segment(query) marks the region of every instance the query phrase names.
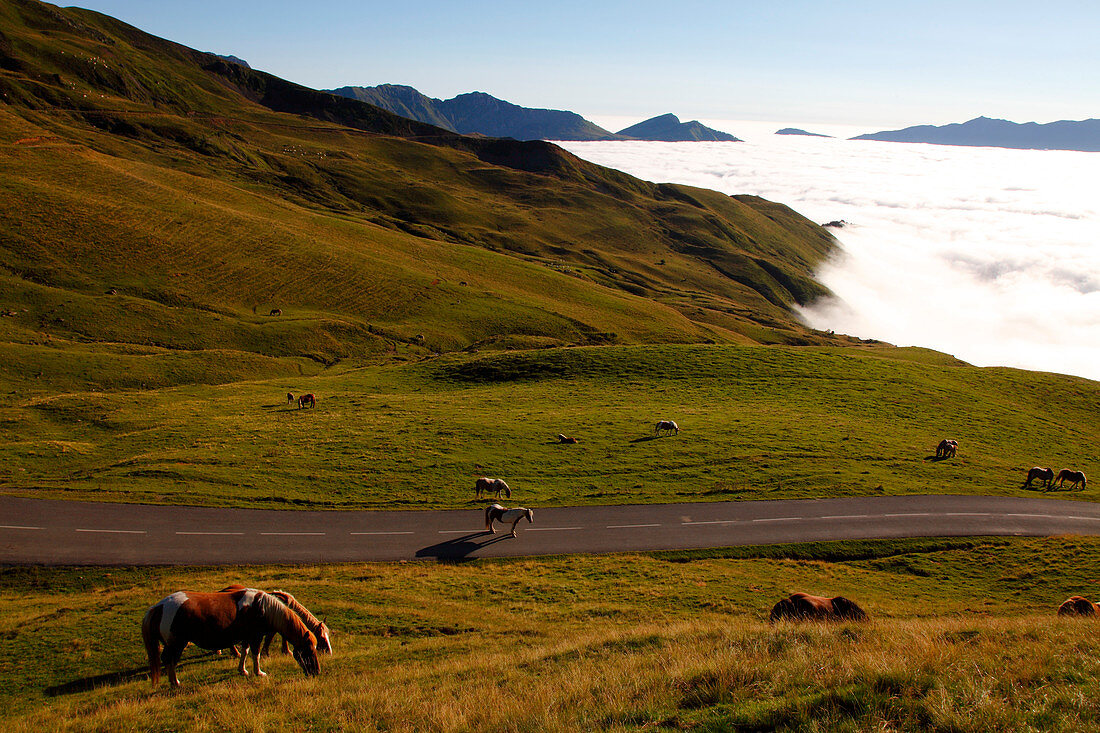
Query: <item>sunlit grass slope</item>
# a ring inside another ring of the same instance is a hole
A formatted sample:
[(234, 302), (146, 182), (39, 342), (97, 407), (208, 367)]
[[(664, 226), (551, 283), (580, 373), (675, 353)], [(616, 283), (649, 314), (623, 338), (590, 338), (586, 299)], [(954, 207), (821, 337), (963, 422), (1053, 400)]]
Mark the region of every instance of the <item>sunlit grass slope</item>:
[[(1057, 619), (1053, 610), (1069, 594), (1094, 594), (1100, 541), (1063, 538), (1042, 540), (965, 540), (849, 543), (737, 550), (722, 558), (695, 553), (482, 561), (453, 565), (392, 564), (283, 568), (5, 570), (0, 576), (0, 720), (7, 729), (50, 730), (367, 730), (371, 731), (784, 730), (1081, 731), (1100, 724), (1096, 622)], [(322, 659), (322, 676), (307, 680), (287, 657), (272, 657), (264, 680), (237, 678), (234, 659), (189, 652), (181, 669), (182, 691), (149, 686), (139, 629), (144, 608), (177, 589), (216, 589), (233, 582), (288, 590), (332, 625), (335, 656)], [(866, 625), (767, 625), (769, 606), (796, 589), (855, 598), (873, 617)]]
[[(10, 459), (0, 467), (8, 493), (92, 499), (217, 505), (334, 508), (472, 507), (474, 478), (485, 475), (505, 477), (527, 506), (936, 493), (1036, 495), (1020, 487), (1031, 465), (1074, 466), (1091, 476), (1099, 471), (1096, 415), (1100, 409), (1100, 383), (1078, 378), (1008, 369), (977, 369), (931, 351), (910, 349), (668, 345), (664, 346), (612, 346), (452, 355), (416, 362), (333, 368), (318, 376), (297, 375), (218, 386), (95, 392), (22, 394), (0, 407), (0, 438)], [(941, 437), (959, 440), (959, 456), (944, 462), (928, 461)], [(286, 403), (286, 392), (317, 394), (317, 408), (299, 411)], [(138, 363), (172, 354), (89, 354), (88, 358)], [(651, 439), (657, 419), (676, 419), (680, 435)], [(1088, 491), (1059, 494), (1093, 501), (1098, 495), (1090, 483)], [(558, 445), (558, 433), (581, 439), (577, 445)], [(137, 379), (139, 374), (126, 368), (118, 379)]]
[(33, 379), (60, 388), (231, 382), (245, 375), (279, 376), (353, 357), (375, 358), (398, 349), (449, 351), (471, 346), (694, 342), (827, 343), (830, 338), (802, 327), (789, 308), (825, 293), (811, 273), (834, 245), (829, 233), (785, 207), (761, 199), (645, 182), (583, 161), (548, 143), (461, 137), (351, 100), (317, 92), (157, 38), (102, 15), (25, 0), (1, 0), (0, 5), (0, 335), (0, 376), (27, 389)]

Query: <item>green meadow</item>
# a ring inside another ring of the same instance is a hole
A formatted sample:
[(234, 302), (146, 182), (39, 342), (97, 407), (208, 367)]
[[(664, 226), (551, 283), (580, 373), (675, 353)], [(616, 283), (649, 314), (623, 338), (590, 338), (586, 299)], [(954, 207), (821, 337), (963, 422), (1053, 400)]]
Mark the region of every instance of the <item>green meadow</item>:
[[(1096, 474), (1100, 384), (1085, 379), (1007, 369), (977, 369), (934, 352), (912, 349), (686, 345), (601, 347), (459, 354), (354, 367), (344, 364), (311, 376), (142, 390), (87, 391), (21, 397), (0, 408), (0, 434), (8, 445), (4, 491), (12, 494), (83, 499), (254, 507), (353, 508), (457, 508), (471, 505), (476, 476), (503, 476), (524, 505), (540, 506), (932, 493), (1036, 495), (1020, 486), (1032, 465), (1071, 466)], [(943, 436), (959, 440), (959, 456), (942, 462), (930, 460)], [(286, 402), (286, 393), (315, 393), (318, 406), (303, 411)], [(674, 419), (682, 427), (678, 436), (652, 437), (657, 419)], [(1092, 485), (1085, 491), (1056, 493), (1069, 498), (1095, 500)], [(558, 434), (579, 438), (577, 445), (559, 445)]]
[[(0, 723), (9, 730), (212, 730), (525, 731), (914, 730), (953, 731), (1086, 730), (1100, 723), (1096, 621), (1058, 619), (1053, 611), (1068, 595), (1094, 592), (1100, 545), (1098, 539), (983, 539), (977, 538), (742, 548), (726, 551), (479, 561), (456, 564), (367, 564), (303, 567), (50, 569), (10, 567), (0, 573)], [(182, 689), (150, 688), (140, 636), (140, 618), (148, 606), (176, 589), (216, 589), (232, 581), (289, 591), (332, 625), (335, 655), (322, 659), (322, 675), (307, 680), (289, 658), (276, 654), (264, 662), (268, 678), (237, 677), (235, 660), (189, 648), (180, 669)], [(867, 624), (767, 624), (771, 604), (796, 589), (855, 598), (873, 617)]]

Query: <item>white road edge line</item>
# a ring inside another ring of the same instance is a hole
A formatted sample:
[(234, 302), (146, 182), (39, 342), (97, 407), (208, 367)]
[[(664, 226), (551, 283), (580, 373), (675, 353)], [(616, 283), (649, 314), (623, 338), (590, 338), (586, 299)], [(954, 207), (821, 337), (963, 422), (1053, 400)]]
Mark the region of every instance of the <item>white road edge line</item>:
[(0, 525), (0, 529), (21, 530), (42, 530), (44, 527), (29, 526), (3, 525)]
[(868, 518), (872, 515), (864, 514), (858, 515), (825, 515), (820, 517), (820, 519), (843, 519), (864, 518)]
[(662, 525), (658, 524), (628, 524), (626, 525), (608, 525), (605, 527), (609, 529), (626, 528), (637, 528), (658, 527)]
[(147, 532), (143, 530), (127, 530), (105, 529), (86, 529), (76, 528), (75, 532), (96, 533), (110, 533), (133, 534), (146, 534)]
[(1042, 518), (1060, 518), (1056, 515), (1042, 514), (1016, 513), (1007, 513), (1003, 516), (1010, 517), (1019, 517)]
[(931, 513), (887, 513), (880, 516), (887, 517), (908, 517), (927, 516), (931, 516)]
[(807, 519), (803, 517), (780, 517), (778, 518), (764, 518), (754, 519), (751, 521), (755, 523), (768, 522), (793, 521), (799, 521)]
[(946, 512), (941, 516), (992, 516), (992, 513), (976, 512)]
[(680, 523), (684, 526), (695, 525), (731, 524), (740, 522), (745, 520), (702, 520), (698, 521), (687, 521)]

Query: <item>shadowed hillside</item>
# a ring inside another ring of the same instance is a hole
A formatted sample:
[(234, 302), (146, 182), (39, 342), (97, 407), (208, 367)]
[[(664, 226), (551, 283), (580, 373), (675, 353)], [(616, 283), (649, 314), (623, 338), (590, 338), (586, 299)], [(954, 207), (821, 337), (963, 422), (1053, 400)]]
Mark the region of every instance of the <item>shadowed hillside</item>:
[(643, 181), (581, 160), (549, 143), (465, 137), (311, 89), (157, 38), (103, 15), (25, 0), (2, 0), (0, 9), (0, 269), (0, 378), (34, 388), (36, 375), (79, 387), (102, 367), (135, 374), (134, 385), (216, 381), (299, 372), (350, 357), (460, 349), (475, 345), (533, 345), (662, 342), (820, 342), (788, 310), (825, 292), (810, 273), (834, 245), (829, 233), (783, 206), (758, 199)]

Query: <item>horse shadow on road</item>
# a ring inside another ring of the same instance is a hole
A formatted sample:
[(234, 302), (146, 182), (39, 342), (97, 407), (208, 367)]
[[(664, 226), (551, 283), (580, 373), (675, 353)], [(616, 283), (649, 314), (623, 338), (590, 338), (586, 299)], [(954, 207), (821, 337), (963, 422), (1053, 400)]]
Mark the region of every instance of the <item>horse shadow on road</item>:
[(510, 533), (498, 534), (490, 534), (484, 530), (422, 548), (416, 552), (416, 558), (434, 558), (438, 560), (460, 561), (470, 559), (470, 555), (478, 550), (508, 539), (512, 539)]

